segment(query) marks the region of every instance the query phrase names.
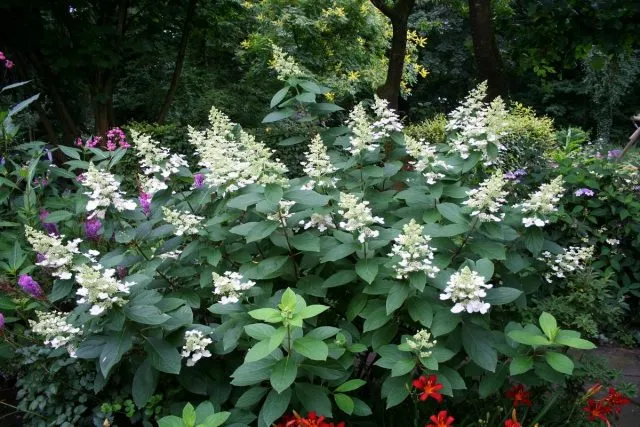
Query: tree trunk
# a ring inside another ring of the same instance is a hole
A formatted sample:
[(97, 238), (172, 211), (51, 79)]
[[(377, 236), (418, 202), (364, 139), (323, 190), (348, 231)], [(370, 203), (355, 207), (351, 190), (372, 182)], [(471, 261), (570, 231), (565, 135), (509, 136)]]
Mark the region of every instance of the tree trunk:
[(488, 96), (489, 100), (493, 99), (498, 96), (502, 96), (506, 94), (506, 80), (502, 60), (497, 45), (491, 15), (490, 0), (469, 0), (472, 38), (474, 54), (479, 74), (482, 80), (487, 80), (488, 84)]
[(406, 54), (408, 22), (409, 17), (416, 0), (397, 0), (393, 7), (388, 6), (385, 0), (371, 0), (375, 7), (377, 8), (391, 20), (393, 32), (391, 47), (388, 56), (388, 65), (386, 81), (377, 91), (378, 96), (387, 100), (390, 108), (397, 110), (399, 101), (401, 84), (404, 67), (404, 62)]
[(182, 70), (191, 29), (191, 24), (195, 15), (197, 0), (189, 0), (180, 43), (170, 86), (166, 94), (162, 107), (158, 116), (157, 121), (160, 125), (165, 122), (169, 112), (170, 107), (176, 92), (178, 84), (178, 80)]

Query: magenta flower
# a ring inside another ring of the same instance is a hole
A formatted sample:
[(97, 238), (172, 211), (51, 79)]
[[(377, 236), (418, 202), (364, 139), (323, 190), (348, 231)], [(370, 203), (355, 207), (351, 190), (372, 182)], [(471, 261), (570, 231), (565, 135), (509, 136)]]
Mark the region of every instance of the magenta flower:
[(616, 149), (608, 151), (607, 158), (610, 159), (614, 159), (618, 158), (622, 156), (623, 150), (619, 149)]
[[(0, 313), (0, 331), (4, 329), (5, 327), (5, 319), (3, 313)], [(1, 51), (0, 54), (2, 53)]]
[(125, 149), (131, 147), (126, 138), (126, 134), (118, 127), (114, 127), (107, 132), (107, 149), (110, 151), (114, 151), (116, 148), (118, 146)]
[(5, 55), (1, 50), (0, 52), (0, 61), (2, 61), (6, 59)]
[(102, 226), (102, 224), (99, 218), (93, 216), (93, 218), (86, 220), (84, 224), (84, 229), (85, 237), (90, 240), (99, 240), (100, 238), (99, 232)]
[(588, 188), (581, 188), (577, 190), (576, 191), (574, 194), (579, 197), (584, 196), (591, 197), (595, 195), (594, 191)]
[(14, 62), (10, 60), (7, 59), (5, 62), (5, 67), (8, 69), (12, 69), (14, 65)]
[(149, 216), (151, 212), (150, 209), (151, 201), (152, 197), (151, 194), (144, 192), (140, 192), (139, 197), (139, 201), (142, 208), (143, 213), (148, 216)]
[(198, 189), (202, 187), (204, 184), (205, 178), (204, 174), (198, 173), (194, 175), (194, 188)]
[(37, 282), (29, 275), (24, 274), (19, 276), (18, 284), (23, 290), (23, 291), (36, 298), (41, 297), (43, 293), (41, 288)]
[(122, 280), (126, 277), (128, 273), (128, 269), (126, 267), (122, 266), (117, 266), (116, 268), (116, 272), (118, 276), (119, 279)]
[(108, 140), (106, 146), (107, 151), (115, 151), (115, 150), (117, 147), (115, 143), (111, 140)]
[(49, 214), (50, 213), (43, 208), (40, 211), (40, 213), (39, 218), (45, 230), (49, 235), (53, 234), (54, 235), (59, 236), (59, 231), (56, 224), (54, 223), (50, 223), (46, 222), (46, 218), (47, 218)]

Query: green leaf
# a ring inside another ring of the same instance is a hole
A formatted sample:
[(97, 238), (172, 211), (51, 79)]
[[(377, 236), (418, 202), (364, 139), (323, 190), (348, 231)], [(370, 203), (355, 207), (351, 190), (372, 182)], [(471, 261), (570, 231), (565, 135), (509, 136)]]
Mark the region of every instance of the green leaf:
[(191, 403), (187, 403), (184, 407), (182, 413), (182, 418), (184, 423), (186, 427), (193, 427), (195, 426), (196, 418), (196, 413), (195, 409)]
[(523, 293), (522, 291), (514, 288), (506, 287), (500, 287), (496, 288), (488, 289), (486, 292), (485, 302), (489, 303), (492, 305), (502, 305), (510, 303), (514, 301), (520, 297)]
[(544, 243), (544, 237), (543, 233), (541, 229), (537, 227), (530, 227), (525, 230), (524, 240), (525, 246), (534, 256), (539, 254), (543, 247)]
[(125, 316), (130, 319), (138, 323), (150, 325), (159, 325), (165, 322), (171, 318), (169, 315), (162, 313), (158, 307), (150, 305), (139, 305), (131, 306), (127, 305), (124, 310)]
[(343, 393), (355, 390), (361, 387), (366, 384), (366, 381), (365, 381), (361, 379), (353, 379), (345, 382), (336, 388), (334, 391)]
[(561, 333), (565, 331), (561, 331), (556, 337), (554, 341), (555, 344), (564, 345), (572, 348), (588, 350), (589, 349), (594, 349), (597, 347), (593, 343), (587, 340), (577, 337), (567, 336), (563, 336)]
[(251, 310), (248, 314), (255, 319), (265, 321), (269, 323), (278, 323), (282, 321), (282, 317), (280, 311), (272, 308), (260, 308), (262, 309)]
[(432, 324), (434, 314), (432, 305), (430, 301), (426, 299), (410, 298), (406, 305), (409, 314), (412, 320), (416, 321), (428, 328), (430, 328)]
[(301, 233), (290, 238), (291, 245), (295, 248), (301, 251), (310, 252), (320, 252), (320, 237), (309, 233)]
[(377, 276), (379, 267), (377, 263), (370, 260), (365, 259), (361, 259), (356, 263), (355, 270), (358, 276), (368, 283), (371, 284), (376, 277)]
[(320, 260), (321, 263), (336, 261), (340, 260), (350, 255), (356, 251), (357, 247), (354, 243), (346, 243), (344, 244), (340, 244), (332, 247)]
[(296, 396), (303, 406), (308, 412), (315, 411), (319, 414), (322, 414), (328, 417), (332, 417), (332, 407), (331, 402), (328, 398), (326, 388), (316, 385), (305, 383), (296, 382), (294, 386)]
[(490, 259), (501, 260), (505, 260), (506, 258), (505, 246), (501, 243), (488, 240), (473, 240), (468, 246), (469, 250), (475, 253), (484, 258)]
[(313, 338), (305, 337), (300, 337), (294, 341), (293, 347), (295, 351), (304, 356), (312, 360), (318, 360), (323, 361), (327, 359), (328, 355), (328, 348), (327, 344), (322, 341)]
[(493, 373), (489, 373), (484, 376), (480, 382), (479, 387), (479, 395), (482, 400), (492, 395), (498, 391), (502, 386), (507, 378), (508, 370), (505, 364), (497, 372)]
[(290, 89), (290, 87), (286, 86), (275, 93), (270, 102), (270, 108), (274, 108), (277, 105), (285, 98), (288, 93)]
[(507, 336), (513, 340), (519, 343), (531, 346), (551, 345), (551, 342), (544, 336), (536, 334), (526, 330), (514, 330), (509, 332), (508, 332)]
[(286, 329), (283, 326), (274, 332), (272, 336), (255, 344), (247, 353), (245, 357), (245, 363), (258, 361), (268, 356), (278, 348), (283, 341), (286, 334)]
[(310, 106), (309, 107), (309, 108), (319, 112), (328, 113), (339, 111), (343, 110), (343, 108), (337, 105), (330, 103), (317, 103)]
[(56, 302), (65, 298), (70, 294), (73, 288), (74, 282), (71, 280), (55, 280), (52, 290), (49, 296), (49, 300), (52, 302)]
[(177, 375), (181, 369), (181, 356), (177, 349), (163, 339), (154, 337), (148, 337), (146, 349), (153, 367), (159, 371)]
[(334, 394), (334, 400), (336, 404), (341, 410), (349, 415), (352, 415), (355, 405), (353, 401), (350, 396), (340, 393)]
[(253, 227), (250, 230), (246, 236), (247, 244), (255, 241), (259, 241), (264, 239), (271, 235), (278, 227), (278, 223), (274, 221), (263, 221), (258, 223)]
[(401, 359), (396, 362), (393, 366), (391, 376), (394, 377), (401, 376), (409, 373), (415, 368), (416, 364), (415, 359)]
[(544, 356), (546, 361), (555, 371), (569, 375), (573, 375), (574, 364), (572, 360), (567, 356), (563, 354), (551, 351), (547, 351)]
[(238, 408), (249, 408), (254, 405), (258, 403), (267, 393), (269, 389), (262, 387), (253, 387), (248, 390), (242, 394), (234, 406)]
[(492, 338), (491, 333), (470, 323), (465, 323), (462, 327), (462, 337), (463, 347), (469, 356), (478, 366), (491, 372), (495, 372), (497, 363), (497, 352), (492, 345)]
[(358, 293), (353, 298), (349, 303), (347, 307), (346, 314), (347, 320), (350, 322), (354, 320), (363, 310), (367, 304), (368, 300), (368, 296), (366, 294)]
[(272, 112), (263, 118), (262, 123), (270, 123), (282, 120), (291, 117), (295, 112), (295, 110), (291, 108), (285, 108), (278, 111)]
[(157, 385), (158, 373), (151, 365), (150, 360), (147, 358), (137, 369), (134, 375), (132, 385), (132, 396), (135, 403), (138, 408), (143, 408), (154, 393)]
[(276, 330), (273, 326), (262, 323), (257, 323), (255, 324), (245, 325), (244, 328), (246, 334), (255, 339), (260, 340), (258, 341), (264, 340), (270, 337), (274, 334)]
[(107, 378), (110, 371), (121, 359), (124, 354), (131, 349), (133, 342), (131, 333), (126, 329), (117, 334), (106, 337), (104, 345), (102, 348), (99, 359), (100, 370), (104, 378)]
[(284, 414), (289, 405), (291, 398), (291, 389), (288, 389), (279, 394), (275, 390), (271, 390), (264, 402), (260, 411), (259, 416), (265, 426), (270, 426), (279, 418)]
[(227, 203), (227, 207), (245, 210), (250, 206), (255, 204), (263, 200), (264, 200), (264, 195), (259, 193), (247, 193), (230, 199)]
[(335, 273), (325, 280), (322, 286), (324, 288), (330, 288), (340, 286), (351, 282), (356, 279), (357, 275), (353, 270), (342, 270)]
[(381, 391), (382, 395), (387, 401), (386, 410), (401, 403), (409, 396), (409, 389), (408, 384), (412, 381), (408, 375), (407, 376), (397, 377), (389, 377), (383, 382)]
[(456, 328), (460, 321), (460, 317), (450, 312), (450, 310), (445, 309), (436, 311), (435, 315), (432, 322), (431, 330), (433, 337), (437, 337), (448, 333), (452, 331)]
[(543, 331), (549, 340), (549, 341), (553, 342), (557, 333), (559, 329), (558, 328), (556, 320), (551, 314), (547, 312), (543, 312), (539, 318), (539, 323)]
[(383, 326), (391, 320), (391, 316), (387, 315), (386, 309), (387, 308), (383, 306), (376, 309), (369, 314), (366, 319), (363, 326), (363, 332), (367, 332), (372, 331), (378, 329)]
[(436, 205), (437, 210), (443, 217), (454, 223), (462, 224), (466, 224), (467, 220), (461, 212), (460, 208), (457, 204), (449, 203), (440, 203)]
[(405, 301), (408, 297), (410, 288), (404, 283), (396, 283), (390, 290), (386, 300), (386, 314), (389, 315), (402, 306)]
[(319, 207), (324, 206), (328, 203), (330, 199), (328, 196), (320, 194), (314, 191), (310, 190), (290, 190), (286, 192), (284, 197), (288, 200), (292, 200), (301, 205), (304, 205), (312, 207)]
[(530, 356), (520, 356), (520, 355), (512, 358), (510, 365), (510, 375), (515, 376), (527, 372), (532, 369), (534, 365), (534, 359)]
[(297, 375), (297, 366), (295, 360), (290, 357), (285, 357), (276, 363), (270, 377), (270, 385), (279, 393), (290, 387), (294, 382)]
[[(208, 416), (203, 424), (203, 427), (218, 427), (224, 424), (232, 414), (229, 412), (224, 411)], [(199, 427), (201, 426), (196, 426)]]
[(171, 415), (161, 418), (158, 422), (158, 426), (161, 427), (185, 427), (182, 418), (175, 416)]
[(280, 146), (290, 146), (298, 144), (302, 142), (307, 141), (307, 138), (302, 136), (291, 136), (293, 137), (286, 138), (280, 141), (277, 145)]
[(200, 423), (204, 422), (207, 418), (215, 413), (215, 408), (214, 404), (210, 401), (202, 401), (196, 408), (196, 423)]
[(302, 318), (303, 319), (311, 318), (316, 316), (325, 311), (329, 308), (328, 306), (320, 305), (311, 305), (302, 309), (299, 314)]
[(486, 282), (490, 281), (494, 273), (494, 264), (490, 260), (482, 258), (476, 261), (475, 269), (479, 274), (483, 276)]
[(58, 210), (60, 211), (54, 211), (48, 214), (46, 218), (46, 222), (49, 223), (58, 223), (62, 221), (65, 221), (73, 217), (73, 214), (70, 212), (62, 210)]
[(295, 292), (291, 288), (287, 288), (283, 293), (281, 299), (279, 307), (282, 309), (287, 309), (291, 311), (294, 311), (297, 305), (297, 298)]
[(240, 273), (247, 279), (253, 279), (262, 280), (270, 278), (280, 270), (289, 260), (289, 256), (283, 255), (268, 258), (261, 261), (256, 265), (252, 264), (249, 268), (241, 269)]

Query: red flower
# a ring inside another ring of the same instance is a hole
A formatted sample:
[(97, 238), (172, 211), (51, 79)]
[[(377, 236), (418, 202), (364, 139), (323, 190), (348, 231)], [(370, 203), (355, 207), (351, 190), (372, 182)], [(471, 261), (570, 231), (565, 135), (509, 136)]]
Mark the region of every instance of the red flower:
[(589, 414), (589, 421), (594, 421), (598, 419), (603, 421), (609, 425), (607, 416), (611, 411), (611, 407), (603, 403), (603, 401), (596, 401), (593, 399), (588, 399), (587, 406), (582, 409)]
[(532, 403), (530, 399), (530, 393), (525, 390), (523, 384), (513, 385), (513, 387), (505, 393), (505, 396), (513, 401), (513, 406), (518, 408), (518, 405), (523, 404), (528, 406), (532, 406)]
[(632, 401), (621, 393), (617, 392), (614, 388), (609, 388), (608, 394), (603, 400), (604, 404), (608, 406), (616, 413), (620, 413), (621, 409), (621, 406), (628, 404)]
[(444, 410), (439, 412), (437, 416), (433, 414), (430, 418), (432, 423), (425, 426), (426, 427), (452, 427), (455, 420), (452, 416), (449, 416), (446, 410)]
[(505, 427), (521, 427), (521, 425), (518, 421), (514, 421), (510, 419), (509, 419), (505, 421)]
[(344, 421), (337, 424), (326, 422), (324, 416), (318, 416), (315, 411), (309, 412), (306, 418), (301, 417), (298, 413), (294, 411), (292, 415), (287, 415), (283, 416), (282, 421), (275, 426), (278, 427), (345, 427)]
[(437, 392), (443, 388), (442, 384), (437, 383), (437, 378), (434, 374), (428, 377), (421, 376), (412, 383), (415, 388), (422, 391), (420, 396), (420, 400), (424, 401), (428, 399), (429, 397), (433, 397), (436, 401), (441, 402), (442, 400), (442, 395)]

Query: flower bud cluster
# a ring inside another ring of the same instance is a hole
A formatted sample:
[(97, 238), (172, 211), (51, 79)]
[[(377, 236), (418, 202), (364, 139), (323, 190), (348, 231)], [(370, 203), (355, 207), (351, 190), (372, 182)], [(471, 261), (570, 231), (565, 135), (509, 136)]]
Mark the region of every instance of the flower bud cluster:
[(86, 210), (92, 212), (91, 216), (97, 215), (100, 218), (104, 218), (105, 212), (108, 207), (113, 206), (117, 211), (132, 210), (136, 209), (136, 205), (134, 201), (124, 199), (124, 195), (120, 190), (120, 184), (113, 175), (107, 172), (98, 170), (93, 164), (90, 164), (88, 170), (83, 175), (82, 185), (89, 188), (91, 191), (83, 193), (89, 196), (89, 202), (87, 203)]
[(29, 320), (30, 325), (33, 333), (44, 337), (44, 344), (56, 349), (68, 345), (71, 340), (77, 335), (81, 334), (81, 329), (73, 326), (67, 322), (67, 314), (62, 312), (54, 311), (50, 312), (36, 311), (37, 321)]
[(478, 312), (484, 314), (489, 310), (490, 304), (483, 301), (482, 298), (486, 297), (486, 289), (492, 288), (492, 284), (486, 284), (484, 278), (476, 272), (471, 270), (467, 265), (462, 270), (453, 274), (450, 278), (444, 291), (440, 296), (440, 300), (450, 300), (455, 303), (451, 310), (452, 313), (459, 313), (466, 310), (469, 313)]
[(408, 338), (406, 342), (410, 349), (417, 354), (420, 358), (426, 358), (431, 357), (432, 353), (431, 349), (437, 344), (437, 340), (431, 340), (431, 335), (426, 329), (422, 329), (412, 336), (413, 337)]
[(434, 249), (427, 244), (432, 238), (423, 235), (423, 226), (418, 224), (413, 219), (403, 226), (403, 233), (394, 239), (395, 243), (392, 248), (392, 252), (387, 256), (395, 257), (399, 257), (400, 261), (396, 263), (393, 267), (396, 272), (396, 277), (399, 279), (407, 278), (409, 273), (423, 271), (429, 277), (434, 278), (439, 271), (438, 267), (431, 264), (434, 257)]
[(74, 254), (79, 254), (78, 244), (83, 241), (77, 238), (63, 245), (63, 235), (59, 236), (47, 235), (27, 225), (25, 227), (26, 237), (33, 249), (38, 255), (38, 259), (35, 265), (53, 269), (52, 276), (62, 279), (70, 279), (72, 275), (69, 270), (69, 266), (72, 264)]
[(532, 215), (525, 217), (522, 221), (525, 227), (535, 226), (542, 227), (550, 221), (543, 217), (558, 210), (557, 204), (565, 190), (563, 186), (563, 176), (558, 176), (549, 183), (541, 184), (539, 190), (530, 195), (529, 199), (521, 204), (519, 206), (524, 213)]
[(340, 228), (350, 232), (359, 231), (358, 240), (363, 244), (367, 238), (375, 238), (379, 235), (378, 231), (370, 229), (369, 226), (375, 223), (380, 224), (384, 224), (383, 218), (373, 216), (371, 210), (368, 206), (369, 202), (365, 201), (358, 203), (358, 198), (353, 195), (345, 193), (340, 193), (339, 212), (345, 220), (339, 223)]
[(269, 220), (276, 221), (282, 224), (286, 225), (286, 220), (294, 214), (289, 212), (291, 208), (296, 203), (295, 201), (281, 200), (279, 202), (278, 210), (272, 214), (268, 215), (267, 218)]
[(212, 339), (205, 336), (204, 332), (197, 330), (189, 330), (185, 332), (185, 344), (183, 345), (181, 354), (182, 358), (188, 358), (186, 365), (190, 367), (195, 365), (202, 357), (206, 358), (211, 357), (212, 354), (205, 348), (212, 343)]
[(331, 164), (330, 157), (328, 156), (326, 147), (319, 134), (313, 138), (309, 147), (309, 151), (304, 153), (306, 161), (301, 162), (305, 174), (312, 179), (301, 188), (311, 190), (317, 185), (319, 186), (334, 187), (337, 180), (338, 179), (327, 177), (338, 170)]
[(164, 220), (168, 223), (174, 226), (176, 230), (175, 233), (178, 236), (194, 234), (198, 234), (199, 226), (204, 220), (204, 217), (199, 216), (185, 212), (172, 209), (163, 206), (162, 209)]
[(416, 171), (421, 172), (426, 179), (427, 184), (432, 185), (446, 176), (443, 172), (451, 168), (442, 160), (438, 160), (437, 155), (436, 146), (427, 142), (423, 139), (416, 140), (408, 135), (404, 135), (405, 144), (405, 148), (408, 154), (416, 160), (408, 163), (413, 166)]
[(330, 228), (336, 229), (336, 227), (330, 214), (325, 214), (313, 213), (310, 218), (305, 224), (304, 220), (299, 221), (299, 225), (303, 225), (304, 230), (311, 228), (317, 228), (321, 232), (323, 232)]
[(221, 296), (220, 303), (223, 304), (237, 303), (242, 292), (251, 288), (256, 284), (250, 280), (243, 282), (243, 276), (237, 272), (225, 271), (222, 276), (216, 273), (212, 273), (214, 288), (213, 294)]
[(554, 277), (557, 278), (565, 278), (567, 274), (569, 274), (585, 268), (587, 262), (592, 259), (594, 252), (594, 247), (592, 246), (581, 247), (575, 246), (571, 246), (562, 253), (554, 255), (547, 251), (543, 252), (539, 260), (546, 262), (552, 272), (544, 274), (547, 282), (552, 283)]
[(403, 127), (396, 112), (388, 108), (388, 102), (376, 96), (372, 109), (377, 119), (373, 122), (370, 121), (364, 104), (360, 103), (354, 107), (350, 113), (346, 124), (351, 129), (352, 135), (350, 139), (351, 148), (349, 148), (349, 152), (353, 155), (359, 155), (363, 150), (370, 151), (375, 151), (379, 146), (379, 142), (383, 139), (389, 137), (391, 133), (401, 131)]
[(505, 213), (498, 213), (506, 200), (505, 198), (509, 192), (504, 189), (507, 183), (504, 178), (502, 171), (498, 170), (492, 176), (481, 183), (479, 188), (468, 191), (469, 199), (462, 203), (467, 205), (473, 209), (471, 216), (478, 216), (479, 220), (483, 222), (500, 222), (505, 217)]
[(84, 264), (76, 267), (76, 280), (80, 287), (75, 293), (80, 297), (77, 301), (78, 305), (87, 303), (91, 305), (89, 313), (94, 316), (100, 315), (115, 305), (122, 306), (126, 301), (121, 294), (129, 294), (131, 286), (135, 285), (135, 282), (121, 282), (115, 277), (116, 269), (106, 269), (102, 271), (102, 266), (98, 264), (91, 266)]

